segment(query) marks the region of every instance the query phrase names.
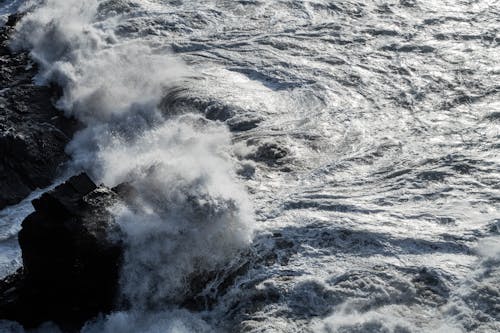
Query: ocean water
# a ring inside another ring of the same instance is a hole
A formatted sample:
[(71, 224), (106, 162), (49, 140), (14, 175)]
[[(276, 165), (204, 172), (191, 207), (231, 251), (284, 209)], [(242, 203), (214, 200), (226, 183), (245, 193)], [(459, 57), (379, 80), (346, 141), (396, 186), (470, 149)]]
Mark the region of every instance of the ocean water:
[[(121, 279), (121, 293), (132, 307), (88, 322), (82, 332), (375, 332), (386, 333), (433, 332), (499, 332), (500, 326), (500, 2), (487, 0), (463, 1), (403, 0), (399, 1), (263, 0), (87, 0), (49, 0), (41, 1), (2, 1), (0, 15), (18, 9), (26, 12), (12, 39), (12, 48), (28, 50), (40, 67), (37, 83), (57, 82), (65, 93), (56, 106), (86, 124), (66, 149), (73, 158), (68, 173), (86, 170), (96, 181), (111, 186), (130, 181), (139, 194), (134, 207), (112, 207), (123, 232), (127, 247)], [(5, 274), (21, 264), (15, 238), (21, 220), (31, 210), (28, 200), (0, 212), (0, 272)], [(208, 275), (203, 288), (193, 288), (193, 275)], [(3, 323), (5, 331), (22, 331), (13, 323)], [(185, 300), (194, 296), (202, 306), (188, 306)], [(39, 331), (58, 331), (50, 322)]]

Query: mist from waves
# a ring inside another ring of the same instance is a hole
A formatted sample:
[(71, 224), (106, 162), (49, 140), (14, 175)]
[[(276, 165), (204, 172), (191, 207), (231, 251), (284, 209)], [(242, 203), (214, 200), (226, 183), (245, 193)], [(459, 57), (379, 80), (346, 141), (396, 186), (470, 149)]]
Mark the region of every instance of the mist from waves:
[(73, 159), (71, 169), (88, 171), (95, 181), (111, 186), (126, 182), (133, 187), (135, 195), (131, 206), (112, 207), (124, 234), (126, 250), (121, 282), (122, 297), (131, 304), (131, 311), (113, 314), (108, 318), (88, 324), (84, 331), (137, 332), (157, 331), (168, 332), (207, 330), (209, 326), (184, 310), (175, 310), (175, 302), (182, 300), (189, 291), (189, 279), (191, 275), (213, 270), (225, 263), (252, 241), (252, 209), (244, 189), (236, 179), (232, 164), (230, 134), (225, 127), (203, 119), (200, 115), (190, 114), (177, 116), (167, 114), (158, 108), (163, 96), (194, 74), (180, 61), (161, 48), (157, 49), (146, 40), (119, 40), (114, 31), (118, 19), (100, 15), (100, 0), (84, 1), (49, 0), (41, 2), (30, 2), (25, 9), (30, 10), (19, 24), (12, 46), (17, 49), (30, 49), (32, 58), (42, 67), (37, 78), (39, 83), (54, 82), (62, 87), (63, 95), (56, 105), (69, 116), (74, 116), (85, 124), (86, 128), (77, 133), (67, 149)]
[[(498, 47), (498, 11), (493, 1), (409, 1), (367, 2), (360, 0), (328, 1), (107, 0), (82, 4), (45, 1), (25, 19), (16, 46), (30, 49), (34, 58), (43, 65), (37, 80), (59, 82), (65, 89), (58, 107), (88, 124), (68, 148), (76, 170), (88, 169), (95, 179), (111, 186), (128, 180), (140, 194), (133, 205), (113, 208), (125, 231), (129, 248), (122, 284), (125, 296), (133, 303), (133, 308), (87, 324), (85, 332), (187, 331), (302, 332), (493, 332), (500, 331), (498, 249), (498, 123), (499, 119), (497, 51)], [(205, 312), (193, 313), (175, 306), (186, 296), (185, 284), (195, 270), (211, 279), (200, 296), (212, 302)], [(235, 165), (247, 163), (249, 173), (240, 173), (251, 196), (259, 231), (245, 255), (237, 254), (251, 239), (252, 209), (232, 170)], [(234, 133), (195, 114), (180, 114), (183, 104), (213, 116), (229, 117)], [(165, 46), (171, 47), (188, 65), (169, 55)], [(200, 223), (198, 215), (210, 216), (208, 223)], [(215, 269), (215, 282), (206, 272)], [(228, 282), (218, 291), (221, 281)], [(234, 160), (232, 148), (240, 160)]]

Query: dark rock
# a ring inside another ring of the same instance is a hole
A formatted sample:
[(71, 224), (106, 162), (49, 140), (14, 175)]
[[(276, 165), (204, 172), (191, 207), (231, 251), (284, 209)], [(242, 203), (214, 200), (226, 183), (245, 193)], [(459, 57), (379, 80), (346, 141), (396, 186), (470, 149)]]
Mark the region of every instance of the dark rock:
[(47, 321), (56, 322), (64, 331), (76, 331), (87, 321), (102, 313), (110, 312), (114, 307), (118, 290), (118, 282), (123, 250), (119, 235), (119, 230), (108, 208), (120, 200), (115, 192), (104, 187), (97, 187), (85, 173), (72, 178), (32, 202), (36, 210), (24, 220), (19, 235), (19, 243), (22, 250), (23, 268), (0, 282), (0, 319), (17, 321), (27, 328), (33, 328)]
[(186, 113), (200, 113), (204, 115), (207, 120), (218, 121), (225, 123), (232, 132), (241, 132), (250, 130), (256, 128), (263, 120), (263, 118), (255, 114), (255, 111), (249, 110), (233, 105), (226, 104), (220, 101), (208, 99), (204, 99), (197, 96), (190, 96), (186, 89), (171, 89), (166, 95), (159, 104), (159, 107), (166, 115), (173, 116)]
[(22, 18), (23, 14), (21, 13), (15, 13), (10, 15), (9, 16), (7, 22), (4, 24), (9, 27), (14, 27), (21, 18)]
[[(255, 152), (251, 153), (246, 157), (258, 162), (263, 162), (269, 165), (278, 165), (282, 163), (284, 158), (289, 155), (289, 151), (287, 147), (283, 144), (277, 141), (265, 141), (259, 143)], [(252, 146), (253, 141), (248, 143)]]
[(238, 132), (247, 131), (255, 128), (264, 120), (261, 118), (256, 116), (243, 114), (243, 115), (233, 117), (233, 118), (229, 119), (226, 123), (231, 131), (234, 132)]
[(54, 107), (53, 103), (60, 95), (60, 90), (50, 86), (38, 86), (33, 83), (33, 78), (38, 72), (37, 67), (31, 61), (27, 52), (12, 53), (8, 46), (9, 37), (20, 15), (12, 15), (9, 19), (5, 27), (0, 28), (0, 177), (0, 208), (19, 202), (35, 189), (49, 186), (57, 175), (59, 166), (69, 158), (64, 151), (65, 147), (78, 127), (78, 122), (73, 119), (68, 119)]

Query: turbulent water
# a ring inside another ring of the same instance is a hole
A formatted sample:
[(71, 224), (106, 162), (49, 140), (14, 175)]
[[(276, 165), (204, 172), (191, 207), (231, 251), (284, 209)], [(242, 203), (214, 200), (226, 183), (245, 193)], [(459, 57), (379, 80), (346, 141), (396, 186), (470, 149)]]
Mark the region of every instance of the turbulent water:
[[(120, 290), (132, 307), (87, 323), (82, 332), (499, 332), (500, 324), (500, 1), (418, 0), (385, 1), (327, 0), (49, 0), (23, 2), (21, 10), (27, 11), (12, 40), (12, 48), (29, 50), (40, 67), (38, 83), (57, 82), (65, 91), (57, 106), (86, 124), (66, 149), (73, 159), (69, 172), (88, 171), (96, 181), (111, 187), (128, 180), (139, 193), (134, 207), (113, 207), (127, 246)], [(14, 236), (20, 221), (30, 210), (29, 200), (1, 212), (1, 273), (12, 271), (20, 262)], [(196, 309), (183, 303), (193, 288), (193, 275), (209, 275), (208, 283), (196, 298), (205, 305)], [(2, 1), (0, 15), (16, 9), (20, 1)], [(11, 322), (3, 330), (18, 330)], [(45, 331), (57, 330), (48, 324)]]

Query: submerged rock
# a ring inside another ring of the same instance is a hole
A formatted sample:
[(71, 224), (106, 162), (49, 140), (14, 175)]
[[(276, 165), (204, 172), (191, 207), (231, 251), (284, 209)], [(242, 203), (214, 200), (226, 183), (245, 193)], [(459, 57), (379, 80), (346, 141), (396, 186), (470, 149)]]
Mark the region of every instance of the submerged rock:
[(71, 178), (32, 202), (36, 210), (24, 220), (19, 235), (19, 243), (22, 250), (23, 268), (0, 282), (0, 319), (14, 320), (28, 328), (35, 327), (47, 321), (55, 322), (66, 331), (78, 330), (86, 321), (101, 313), (110, 312), (114, 307), (118, 290), (118, 282), (123, 250), (118, 233), (118, 228), (107, 208), (120, 200), (113, 190), (95, 185), (85, 173)]
[(256, 150), (245, 157), (253, 160), (257, 162), (262, 162), (270, 166), (279, 165), (283, 163), (285, 157), (289, 156), (289, 149), (282, 143), (278, 141), (264, 141), (256, 143), (251, 141), (247, 143), (250, 145), (258, 144)]
[(57, 174), (59, 166), (68, 159), (64, 150), (78, 126), (77, 120), (67, 118), (58, 110), (54, 107), (53, 103), (60, 95), (58, 89), (52, 86), (38, 86), (33, 83), (33, 79), (39, 70), (31, 61), (27, 52), (12, 53), (8, 46), (8, 42), (14, 26), (19, 19), (20, 15), (12, 15), (5, 26), (0, 28), (0, 176), (0, 208), (19, 202), (35, 189), (49, 186)]
[(170, 116), (186, 113), (202, 113), (206, 119), (221, 122), (227, 125), (231, 132), (241, 132), (250, 130), (256, 128), (264, 119), (253, 110), (241, 108), (235, 105), (227, 104), (217, 100), (207, 99), (201, 98), (197, 96), (190, 96), (188, 90), (184, 89), (171, 89), (166, 95), (159, 104), (159, 108), (166, 114)]

